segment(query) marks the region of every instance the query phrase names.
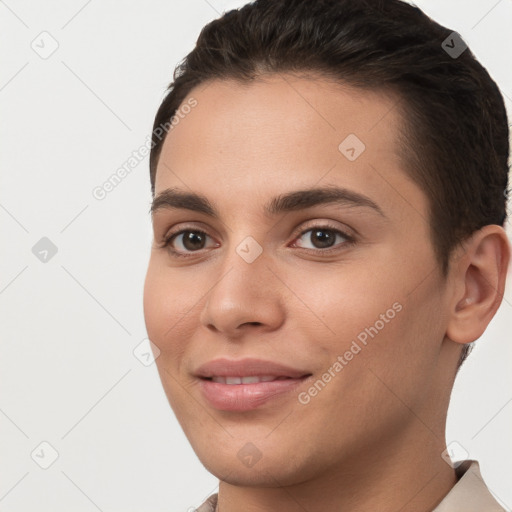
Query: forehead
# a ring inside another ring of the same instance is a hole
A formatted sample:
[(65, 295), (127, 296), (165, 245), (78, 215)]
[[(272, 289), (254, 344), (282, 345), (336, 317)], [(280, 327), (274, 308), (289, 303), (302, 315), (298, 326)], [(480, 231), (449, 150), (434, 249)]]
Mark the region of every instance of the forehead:
[(316, 76), (299, 77), (291, 74), (273, 74), (248, 82), (229, 80), (214, 80), (194, 88), (182, 104), (193, 98), (196, 102), (170, 131), (165, 140), (160, 157), (155, 184), (156, 192), (175, 186), (214, 194), (219, 189), (230, 191), (234, 199), (235, 194), (258, 190), (264, 195), (298, 188), (332, 184), (341, 185), (362, 192), (374, 191), (384, 203), (398, 199), (389, 187), (416, 187), (407, 178), (398, 154), (398, 137), (402, 120), (398, 113), (396, 97), (382, 92), (358, 89)]
[[(177, 158), (181, 148), (191, 149), (188, 145), (201, 142), (201, 152), (195, 156), (205, 155), (212, 152), (220, 153), (228, 148), (232, 153), (235, 149), (251, 153), (253, 149), (261, 156), (261, 143), (265, 142), (268, 148), (285, 150), (294, 144), (296, 152), (313, 144), (321, 151), (325, 151), (328, 145), (338, 153), (338, 145), (348, 134), (355, 133), (374, 149), (393, 148), (395, 144), (394, 138), (400, 119), (394, 109), (397, 99), (382, 92), (358, 89), (313, 75), (301, 77), (289, 74), (273, 74), (260, 77), (252, 81), (215, 80), (202, 84), (193, 90), (182, 104), (193, 97), (198, 104), (185, 115), (181, 115), (178, 123), (170, 132), (164, 144), (164, 149), (173, 150)], [(320, 138), (324, 144), (319, 146)]]

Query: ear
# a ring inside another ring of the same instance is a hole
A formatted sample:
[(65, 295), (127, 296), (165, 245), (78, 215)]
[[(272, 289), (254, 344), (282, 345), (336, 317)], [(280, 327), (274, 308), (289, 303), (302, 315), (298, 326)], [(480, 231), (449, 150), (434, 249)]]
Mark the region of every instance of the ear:
[(508, 267), (510, 259), (511, 248), (505, 230), (499, 225), (487, 225), (474, 233), (467, 239), (456, 253), (451, 271), (453, 282), (453, 294), (450, 306), (449, 320), (447, 327), (446, 336), (454, 342), (464, 344), (474, 341), (482, 335), (500, 305), (503, 298)]

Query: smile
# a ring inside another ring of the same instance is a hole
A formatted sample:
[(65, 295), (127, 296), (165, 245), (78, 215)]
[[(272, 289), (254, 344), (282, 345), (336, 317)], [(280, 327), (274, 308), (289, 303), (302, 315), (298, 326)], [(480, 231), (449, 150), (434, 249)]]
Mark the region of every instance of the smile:
[(263, 382), (267, 382), (274, 381), (280, 379), (287, 379), (290, 377), (278, 377), (268, 375), (270, 376), (245, 376), (241, 377), (235, 376), (226, 376), (228, 377), (220, 376), (215, 376), (210, 379), (214, 382), (231, 385), (248, 384), (253, 384)]

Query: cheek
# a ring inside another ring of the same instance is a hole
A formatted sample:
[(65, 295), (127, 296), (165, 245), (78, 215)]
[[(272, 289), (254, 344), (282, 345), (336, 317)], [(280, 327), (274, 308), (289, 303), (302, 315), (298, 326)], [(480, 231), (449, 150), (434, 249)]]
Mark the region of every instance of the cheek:
[(427, 286), (416, 289), (414, 293), (403, 292), (398, 300), (402, 309), (384, 327), (374, 338), (369, 338), (368, 347), (364, 353), (365, 365), (369, 374), (377, 386), (376, 392), (380, 394), (383, 400), (395, 402), (394, 406), (403, 403), (418, 409), (428, 394), (436, 368), (444, 332), (443, 329), (442, 306), (433, 282)]
[(372, 266), (353, 261), (339, 266), (330, 265), (320, 266), (311, 271), (302, 269), (287, 278), (287, 282), (291, 282), (296, 296), (289, 304), (289, 313), (307, 333), (314, 326), (323, 331), (323, 338), (329, 341), (329, 345), (334, 344), (334, 348), (344, 349), (344, 345), (379, 320), (379, 315), (388, 313), (387, 317), (392, 319), (398, 315), (392, 304), (400, 300), (399, 282), (389, 278), (390, 271), (378, 273)]
[[(317, 357), (329, 366), (335, 363), (337, 357), (346, 355), (343, 365), (350, 369), (351, 378), (344, 381), (343, 386), (354, 387), (353, 391), (357, 395), (364, 390), (363, 381), (368, 385), (368, 393), (361, 393), (367, 397), (373, 395), (375, 382), (379, 378), (397, 389), (407, 388), (412, 394), (433, 370), (439, 345), (443, 338), (439, 286), (434, 273), (418, 287), (420, 270), (429, 266), (418, 258), (408, 262), (396, 261), (393, 254), (382, 254), (372, 262), (356, 262), (335, 268), (331, 266), (319, 267), (313, 273), (297, 272), (293, 280), (295, 294), (302, 300), (289, 303), (289, 312), (300, 330), (308, 334), (312, 356)], [(382, 383), (383, 393), (388, 393)], [(304, 304), (309, 308), (304, 312)]]
[(180, 375), (183, 356), (186, 351), (188, 337), (186, 333), (187, 325), (187, 310), (191, 309), (186, 303), (185, 297), (179, 292), (180, 286), (171, 272), (153, 258), (149, 264), (144, 286), (143, 303), (145, 323), (149, 339), (158, 347), (160, 353), (155, 362), (164, 391), (173, 410), (179, 421), (185, 414), (188, 395), (183, 388), (183, 379)]
[(150, 262), (146, 276), (144, 285), (143, 304), (145, 322), (149, 338), (161, 348), (159, 343), (165, 330), (166, 325), (168, 326), (166, 316), (167, 317), (169, 294), (166, 290), (166, 286), (159, 277), (154, 264)]
[(145, 323), (149, 339), (160, 349), (161, 353), (156, 364), (169, 364), (172, 360), (177, 358), (184, 348), (179, 341), (186, 338), (187, 320), (187, 315), (191, 307), (189, 303), (190, 294), (182, 293), (184, 283), (177, 282), (172, 273), (151, 260), (147, 272), (144, 287), (143, 303)]

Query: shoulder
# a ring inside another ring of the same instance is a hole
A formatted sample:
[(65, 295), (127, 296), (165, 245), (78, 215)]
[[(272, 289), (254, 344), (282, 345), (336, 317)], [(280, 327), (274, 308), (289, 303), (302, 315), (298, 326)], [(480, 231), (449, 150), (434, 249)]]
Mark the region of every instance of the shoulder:
[(479, 463), (475, 460), (465, 460), (456, 468), (456, 472), (459, 479), (455, 485), (433, 511), (434, 512), (507, 512), (496, 500), (485, 483), (480, 472)]
[(211, 495), (208, 499), (195, 510), (195, 512), (215, 512), (217, 504), (217, 501), (218, 493)]

